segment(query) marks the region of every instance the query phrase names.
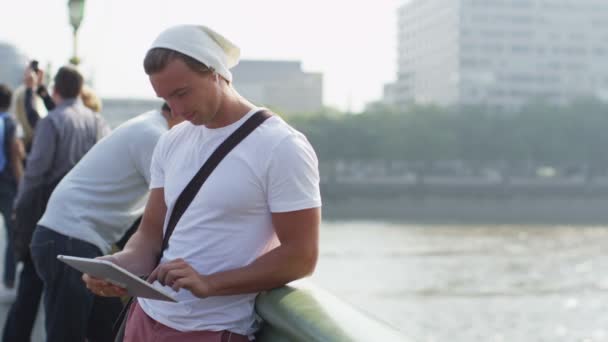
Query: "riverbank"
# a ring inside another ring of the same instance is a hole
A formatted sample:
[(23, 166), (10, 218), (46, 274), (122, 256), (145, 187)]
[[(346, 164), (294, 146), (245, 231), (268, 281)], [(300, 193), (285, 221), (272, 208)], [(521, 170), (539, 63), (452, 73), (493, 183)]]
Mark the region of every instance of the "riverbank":
[(325, 220), (374, 220), (400, 222), (441, 224), (532, 224), (555, 225), (603, 225), (608, 223), (608, 197), (534, 197), (524, 196), (483, 198), (430, 195), (422, 197), (400, 196), (395, 197), (375, 198), (352, 197), (348, 198), (324, 198), (323, 209), (323, 215)]

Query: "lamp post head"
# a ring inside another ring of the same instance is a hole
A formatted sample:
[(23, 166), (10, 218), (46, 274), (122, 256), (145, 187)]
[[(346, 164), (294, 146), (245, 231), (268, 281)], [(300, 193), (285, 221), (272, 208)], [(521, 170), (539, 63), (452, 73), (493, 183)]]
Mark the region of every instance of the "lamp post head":
[(68, 7), (69, 11), (70, 23), (74, 30), (77, 31), (83, 19), (84, 15), (84, 4), (85, 0), (68, 0)]
[(80, 59), (77, 55), (77, 32), (80, 26), (84, 16), (84, 6), (85, 0), (68, 0), (69, 17), (71, 26), (73, 27), (73, 37), (74, 51), (73, 56), (70, 60), (70, 63), (76, 66), (80, 63)]

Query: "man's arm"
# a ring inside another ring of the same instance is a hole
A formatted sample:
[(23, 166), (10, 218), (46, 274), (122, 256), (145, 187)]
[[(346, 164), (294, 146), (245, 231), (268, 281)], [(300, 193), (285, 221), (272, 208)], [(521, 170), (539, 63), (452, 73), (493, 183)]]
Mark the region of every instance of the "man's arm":
[(46, 87), (42, 84), (40, 84), (37, 89), (36, 93), (42, 98), (45, 106), (48, 111), (50, 111), (54, 109), (55, 108), (55, 104)]
[(188, 289), (195, 295), (202, 298), (210, 296), (228, 295), (259, 292), (281, 286), (289, 282), (311, 274), (315, 268), (318, 256), (318, 244), (321, 208), (313, 208), (303, 210), (281, 213), (272, 213), (272, 220), (276, 233), (280, 242), (280, 246), (259, 257), (251, 264), (241, 268), (208, 275), (199, 274), (181, 258), (158, 266), (150, 276), (150, 281), (157, 280), (163, 284), (171, 286), (176, 291), (182, 288)]
[(33, 83), (26, 81), (27, 86), (31, 88), (36, 90), (36, 94), (41, 97), (48, 112), (55, 108), (55, 104), (44, 83), (44, 70), (40, 69), (34, 72), (35, 78), (35, 87)]
[(216, 273), (201, 275), (183, 260), (178, 259), (158, 266), (150, 276), (150, 280), (158, 279), (161, 283), (171, 286), (175, 291), (183, 287), (199, 297), (252, 293), (275, 288), (312, 273), (316, 265), (318, 254), (319, 227), (321, 218), (318, 164), (314, 151), (307, 141), (298, 135), (291, 135), (279, 143), (272, 151), (267, 170), (268, 183), (266, 187), (267, 202), (272, 213), (272, 224), (280, 243), (278, 247), (260, 256), (249, 265), (235, 269)]
[(23, 176), (23, 160), (25, 157), (25, 152), (23, 144), (20, 138), (14, 137), (11, 143), (10, 149), (11, 151), (11, 161), (10, 161), (14, 176), (16, 181), (19, 182)]
[(40, 118), (40, 115), (37, 110), (35, 106), (35, 99), (33, 93), (33, 89), (29, 87), (25, 91), (25, 102), (24, 102), (26, 114), (27, 119), (30, 126), (33, 130)]
[(43, 185), (45, 181), (45, 177), (51, 168), (56, 148), (56, 132), (49, 117), (47, 117), (39, 122), (35, 131), (32, 148), (27, 159), (27, 166), (24, 173), (15, 202), (15, 206), (19, 205), (21, 200), (24, 196), (38, 187)]

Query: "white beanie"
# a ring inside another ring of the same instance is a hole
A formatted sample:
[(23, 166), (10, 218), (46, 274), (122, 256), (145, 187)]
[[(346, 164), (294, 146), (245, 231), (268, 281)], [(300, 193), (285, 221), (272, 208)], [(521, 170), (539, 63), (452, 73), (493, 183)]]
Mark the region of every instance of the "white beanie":
[(219, 74), (228, 81), (232, 82), (232, 73), (228, 70), (238, 64), (240, 53), (240, 49), (226, 38), (206, 26), (192, 25), (179, 25), (167, 29), (161, 33), (155, 40), (150, 48), (164, 48), (176, 51), (191, 57), (209, 67)]

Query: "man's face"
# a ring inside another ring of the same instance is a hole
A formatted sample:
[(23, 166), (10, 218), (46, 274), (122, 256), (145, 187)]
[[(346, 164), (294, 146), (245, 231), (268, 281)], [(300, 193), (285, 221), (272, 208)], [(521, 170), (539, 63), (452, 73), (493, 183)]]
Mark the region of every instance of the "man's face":
[(216, 75), (211, 72), (203, 74), (192, 71), (181, 59), (177, 58), (170, 61), (162, 71), (153, 74), (149, 76), (150, 82), (158, 97), (163, 98), (170, 106), (174, 115), (180, 116), (195, 125), (212, 125), (219, 108), (220, 102), (220, 87), (218, 82), (216, 82)]

